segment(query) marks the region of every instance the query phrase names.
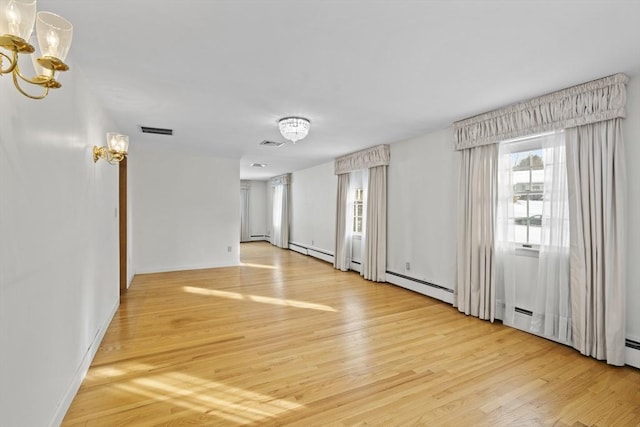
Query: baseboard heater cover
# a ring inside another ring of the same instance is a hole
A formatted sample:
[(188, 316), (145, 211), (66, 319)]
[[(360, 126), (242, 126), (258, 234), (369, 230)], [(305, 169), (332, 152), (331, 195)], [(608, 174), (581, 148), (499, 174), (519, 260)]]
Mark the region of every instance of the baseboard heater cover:
[(389, 274), (399, 277), (403, 279), (418, 283), (440, 290), (445, 291), (452, 294), (454, 293), (454, 291), (448, 288), (435, 284), (422, 280), (408, 276), (402, 274), (387, 270), (386, 273)]
[(626, 339), (625, 342), (625, 346), (632, 349), (636, 350), (640, 350), (640, 342), (634, 340), (628, 339)]
[(308, 251), (311, 251), (319, 253), (327, 256), (331, 257), (335, 256), (332, 253), (322, 250), (310, 247), (305, 246), (297, 243), (289, 242), (290, 247), (291, 246), (296, 246), (304, 249)]
[(450, 304), (454, 304), (454, 292), (450, 289), (430, 282), (387, 270), (386, 282), (406, 289), (444, 302)]
[(533, 316), (533, 312), (529, 310), (518, 307), (515, 307), (514, 310), (515, 312), (526, 315), (531, 317)]

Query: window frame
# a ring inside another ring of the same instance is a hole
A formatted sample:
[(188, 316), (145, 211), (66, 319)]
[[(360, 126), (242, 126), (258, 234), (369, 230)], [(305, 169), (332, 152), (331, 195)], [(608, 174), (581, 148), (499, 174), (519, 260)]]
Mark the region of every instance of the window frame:
[[(357, 236), (362, 235), (363, 229), (362, 231), (364, 212), (364, 188), (356, 188), (353, 195), (354, 197), (352, 207), (352, 216), (351, 214), (352, 221), (351, 234)], [(358, 213), (358, 206), (361, 209)], [(359, 231), (357, 226), (359, 223)], [(358, 224), (358, 219), (360, 220)]]
[[(546, 132), (544, 133), (502, 141), (499, 144), (509, 144), (509, 156), (520, 153), (531, 152), (541, 150), (543, 165), (542, 170), (544, 174), (544, 149), (542, 145), (542, 139), (556, 132)], [(516, 249), (528, 252), (533, 252), (538, 253), (540, 249), (540, 243), (531, 243), (530, 238), (530, 230), (531, 226), (530, 221), (531, 216), (530, 207), (531, 199), (527, 198), (527, 213), (525, 218), (527, 219), (527, 242), (523, 243), (515, 240), (509, 242), (516, 245)], [(533, 169), (530, 161), (528, 170), (529, 172), (528, 191), (517, 192), (512, 187), (511, 196), (525, 195), (529, 196), (536, 195), (541, 195), (544, 199), (544, 184), (540, 191), (530, 191), (533, 184)], [(514, 222), (513, 226), (515, 227), (516, 215), (508, 220)], [(515, 187), (515, 183), (513, 183), (513, 175), (512, 176), (512, 186)], [(510, 170), (513, 173), (513, 169)]]

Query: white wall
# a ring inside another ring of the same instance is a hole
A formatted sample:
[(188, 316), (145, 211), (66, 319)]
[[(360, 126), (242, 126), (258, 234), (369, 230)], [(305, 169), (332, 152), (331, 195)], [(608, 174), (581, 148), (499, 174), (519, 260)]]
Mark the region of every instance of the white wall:
[[(387, 240), (387, 270), (454, 290), (456, 245), (456, 206), (458, 162), (457, 153), (453, 151), (452, 129), (448, 128), (407, 141), (391, 144), (391, 159), (388, 171), (388, 217)], [(410, 262), (410, 270), (405, 269), (406, 262)]]
[(0, 77), (0, 426), (43, 426), (59, 424), (79, 385), (119, 302), (118, 243), (118, 167), (92, 161), (92, 145), (105, 145), (105, 131), (118, 131), (91, 93), (79, 67), (74, 66), (61, 78), (63, 87), (53, 91), (46, 100), (31, 100), (17, 93), (9, 76)]
[[(458, 158), (452, 147), (452, 134), (449, 128), (406, 141), (391, 144), (391, 161), (388, 172), (388, 235), (387, 270), (450, 289), (455, 286), (456, 208)], [(640, 212), (640, 143), (640, 76), (633, 76), (628, 86), (627, 118), (623, 125), (627, 161), (628, 205), (627, 304), (627, 337), (640, 342), (640, 262)], [(313, 241), (319, 242), (317, 229), (334, 239), (335, 192), (336, 182), (331, 162), (326, 164), (294, 173), (292, 225), (291, 241), (311, 246)], [(533, 293), (524, 279), (519, 282), (516, 297), (518, 307), (531, 310)], [(535, 278), (537, 257), (525, 254), (517, 259), (528, 276)], [(410, 287), (421, 292), (421, 288), (403, 279), (394, 278), (394, 283)], [(321, 194), (331, 191), (331, 196), (324, 201), (314, 199), (310, 194)], [(322, 241), (321, 246), (333, 250), (333, 239), (329, 244)], [(314, 210), (321, 206), (325, 208), (324, 213)], [(408, 261), (411, 269), (404, 268)], [(326, 219), (319, 219), (323, 215), (327, 215)]]
[(324, 164), (292, 173), (291, 188), (291, 203), (290, 242), (317, 249), (333, 254), (335, 245), (335, 224), (337, 189), (337, 178), (334, 172), (334, 162), (332, 161)]
[(252, 238), (252, 240), (263, 240), (268, 235), (267, 230), (269, 229), (267, 225), (270, 218), (267, 211), (267, 190), (270, 184), (266, 181), (250, 181), (250, 190), (249, 194), (250, 204), (249, 210), (250, 232), (250, 236), (257, 236)]
[(627, 244), (628, 249), (627, 258), (627, 337), (640, 342), (640, 201), (640, 148), (640, 76), (633, 76), (628, 84), (627, 117), (623, 122), (623, 133), (625, 140), (627, 176), (628, 224)]
[(133, 177), (130, 189), (134, 201), (133, 212), (133, 260), (136, 274), (154, 272), (219, 267), (239, 264), (240, 194), (239, 165), (237, 159), (226, 159), (207, 156), (195, 156), (177, 151), (145, 146), (131, 146), (129, 157), (129, 173)]

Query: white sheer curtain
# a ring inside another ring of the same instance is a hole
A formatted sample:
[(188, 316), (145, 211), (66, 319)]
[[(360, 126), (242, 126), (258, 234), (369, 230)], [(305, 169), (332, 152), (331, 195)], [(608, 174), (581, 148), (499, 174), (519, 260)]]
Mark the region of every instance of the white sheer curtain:
[(518, 145), (505, 143), (498, 146), (498, 189), (495, 231), (496, 303), (496, 317), (501, 319), (507, 324), (512, 326), (515, 322), (516, 293), (517, 281), (516, 246), (514, 218), (514, 201), (511, 157), (511, 153), (519, 149)]
[(365, 207), (366, 206), (365, 220), (363, 237), (364, 241), (362, 260), (362, 269), (361, 274), (365, 279), (380, 282), (384, 282), (386, 277), (386, 232), (387, 224), (386, 220), (387, 204), (387, 165), (369, 168), (368, 173), (368, 182)]
[(615, 365), (624, 365), (625, 359), (625, 286), (626, 181), (624, 151), (620, 118), (592, 124), (566, 129), (567, 161), (571, 229), (570, 272), (573, 346), (582, 353)]
[(334, 268), (344, 271), (349, 271), (351, 262), (351, 224), (349, 220), (350, 204), (350, 173), (338, 174), (338, 181), (336, 215), (336, 232), (335, 241), (334, 264)]
[(458, 233), (456, 283), (454, 306), (466, 314), (493, 321), (495, 317), (496, 293), (495, 282), (494, 233), (497, 199), (497, 174), (498, 148), (496, 143), (462, 150), (460, 158), (457, 225)]
[(250, 241), (250, 220), (249, 216), (250, 210), (250, 182), (241, 181), (240, 194), (240, 212), (241, 220), (240, 241), (243, 242)]
[(541, 139), (544, 156), (544, 189), (542, 207), (541, 239), (539, 253), (537, 286), (531, 326), (531, 331), (552, 339), (567, 343), (571, 342), (571, 312), (569, 282), (569, 253), (570, 231), (565, 140), (564, 132), (556, 132)]
[(273, 204), (271, 243), (281, 248), (288, 248), (289, 240), (289, 190), (290, 176), (287, 174), (272, 179), (271, 183), (273, 187)]

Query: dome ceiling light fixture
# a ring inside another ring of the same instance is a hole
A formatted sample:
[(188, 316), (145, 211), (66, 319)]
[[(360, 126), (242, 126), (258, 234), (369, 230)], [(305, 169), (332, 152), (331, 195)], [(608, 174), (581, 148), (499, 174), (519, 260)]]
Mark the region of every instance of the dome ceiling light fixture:
[(278, 122), (279, 129), (283, 137), (288, 140), (293, 142), (294, 144), (298, 141), (303, 139), (307, 136), (310, 129), (311, 120), (301, 117), (296, 117), (293, 116), (280, 119)]

